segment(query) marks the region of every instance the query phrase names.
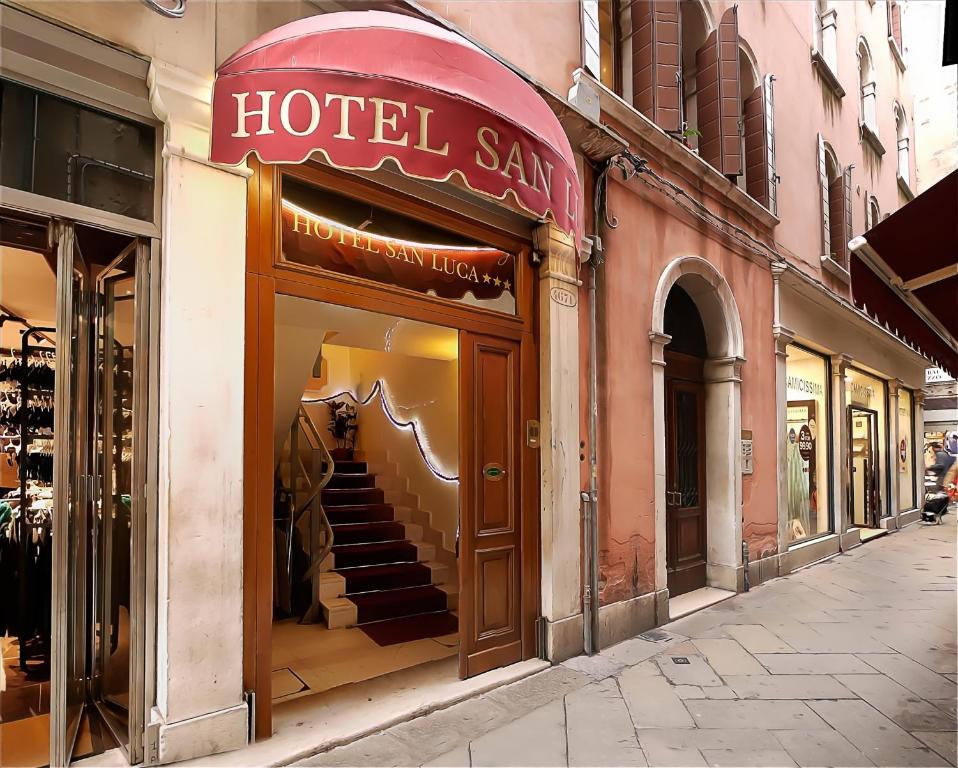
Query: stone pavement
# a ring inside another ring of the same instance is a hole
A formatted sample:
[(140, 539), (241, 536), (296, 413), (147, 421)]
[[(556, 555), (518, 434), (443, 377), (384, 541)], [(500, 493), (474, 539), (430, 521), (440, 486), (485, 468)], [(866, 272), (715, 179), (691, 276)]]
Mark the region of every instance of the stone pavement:
[(532, 677), (303, 761), (302, 765), (331, 766), (956, 766), (956, 529), (954, 513), (940, 527), (917, 524), (612, 647), (591, 658), (578, 657)]

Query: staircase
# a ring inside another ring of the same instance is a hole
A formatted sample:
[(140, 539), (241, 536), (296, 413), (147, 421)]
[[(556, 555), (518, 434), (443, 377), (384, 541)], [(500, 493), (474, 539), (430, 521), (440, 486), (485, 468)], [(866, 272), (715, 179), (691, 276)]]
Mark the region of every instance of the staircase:
[(423, 530), (420, 525), (399, 520), (393, 505), (385, 501), (383, 489), (376, 487), (376, 476), (370, 472), (366, 462), (355, 457), (352, 451), (334, 451), (334, 472), (321, 493), (321, 503), (333, 531), (333, 547), (321, 565), (320, 584), (320, 601), (324, 618), (329, 629), (392, 621), (403, 621), (415, 616), (453, 611), (457, 608), (458, 586), (451, 582), (449, 567), (435, 561), (436, 545), (422, 541)]

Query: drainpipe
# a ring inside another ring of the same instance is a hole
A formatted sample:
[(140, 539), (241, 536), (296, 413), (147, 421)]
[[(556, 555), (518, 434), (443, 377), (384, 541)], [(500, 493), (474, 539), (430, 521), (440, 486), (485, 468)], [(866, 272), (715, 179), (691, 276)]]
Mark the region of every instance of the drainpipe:
[(585, 652), (590, 656), (599, 651), (598, 616), (599, 609), (598, 526), (597, 437), (597, 325), (596, 292), (597, 267), (601, 260), (601, 239), (595, 236), (589, 262), (591, 269), (589, 289), (589, 403), (588, 435), (589, 443), (589, 490), (581, 492), (584, 514), (586, 569), (586, 581), (583, 598), (584, 640)]
[(613, 229), (618, 225), (617, 218), (609, 216), (606, 207), (606, 193), (607, 177), (612, 168), (618, 166), (619, 156), (607, 160), (597, 171), (593, 196), (594, 233), (588, 260), (590, 268), (589, 299), (589, 370), (588, 389), (589, 403), (588, 426), (589, 454), (589, 488), (581, 492), (584, 537), (585, 581), (583, 589), (583, 635), (585, 653), (591, 656), (599, 651), (599, 609), (598, 480), (597, 435), (598, 404), (597, 399), (597, 295), (596, 288), (599, 268), (604, 262), (604, 252), (601, 235), (603, 226)]

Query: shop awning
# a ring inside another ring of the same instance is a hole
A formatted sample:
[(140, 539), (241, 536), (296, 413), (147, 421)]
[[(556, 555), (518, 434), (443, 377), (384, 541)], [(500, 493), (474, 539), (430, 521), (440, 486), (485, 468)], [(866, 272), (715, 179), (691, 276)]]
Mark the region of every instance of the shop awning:
[(955, 171), (852, 242), (853, 256), (851, 266), (852, 292), (855, 304), (924, 354), (936, 364), (954, 374), (958, 373), (958, 349), (954, 346), (958, 333), (958, 190), (958, 171)]
[(218, 69), (213, 95), (211, 161), (237, 165), (251, 152), (267, 163), (300, 163), (313, 154), (336, 168), (374, 170), (391, 160), (406, 176), (435, 181), (448, 181), (527, 211), (538, 218), (549, 218), (579, 241), (582, 221), (580, 191), (573, 152), (557, 117), (537, 92), (507, 67), (455, 33), (414, 17), (384, 12), (368, 11), (323, 14), (296, 21), (272, 30), (240, 49)]

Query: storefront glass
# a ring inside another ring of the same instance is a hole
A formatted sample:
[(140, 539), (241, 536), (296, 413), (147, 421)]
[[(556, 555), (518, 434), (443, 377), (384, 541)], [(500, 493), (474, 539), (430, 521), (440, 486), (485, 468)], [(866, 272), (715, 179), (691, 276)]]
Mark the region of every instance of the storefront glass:
[(912, 391), (900, 388), (898, 400), (898, 433), (899, 437), (898, 452), (899, 492), (899, 511), (906, 511), (912, 509), (916, 506), (915, 497), (915, 449), (913, 425), (913, 400)]
[(825, 358), (795, 345), (787, 347), (786, 371), (787, 385), (786, 444), (786, 504), (788, 512), (788, 539), (792, 544), (832, 531), (829, 509), (828, 455), (829, 445), (828, 392), (828, 363)]
[(888, 461), (887, 402), (885, 382), (858, 370), (850, 368), (846, 375), (846, 397), (850, 434), (850, 454), (851, 490), (849, 499), (852, 526), (877, 527), (880, 518), (891, 513), (886, 491), (888, 482), (887, 473)]

